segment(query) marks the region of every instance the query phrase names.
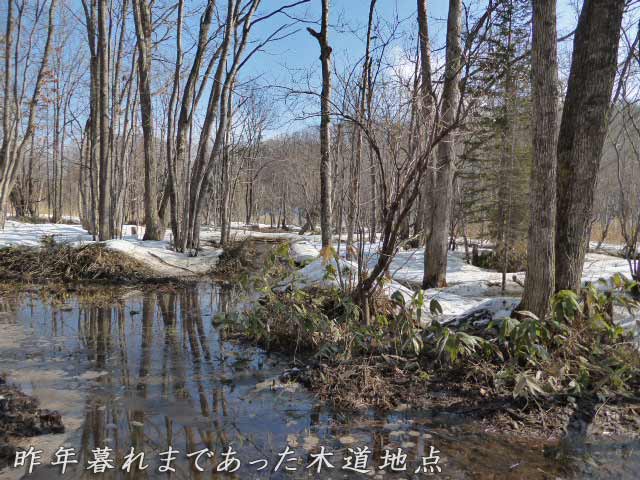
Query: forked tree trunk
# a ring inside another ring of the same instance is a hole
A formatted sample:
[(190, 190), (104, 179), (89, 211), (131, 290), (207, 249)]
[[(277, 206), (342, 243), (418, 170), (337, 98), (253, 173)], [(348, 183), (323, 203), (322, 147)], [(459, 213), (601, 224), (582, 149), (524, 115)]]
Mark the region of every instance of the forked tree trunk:
[[(35, 80), (34, 88), (28, 106), (28, 116), (23, 137), (19, 142), (16, 136), (17, 132), (12, 133), (8, 127), (11, 122), (10, 118), (12, 114), (19, 118), (19, 112), (14, 111), (8, 106), (11, 84), (11, 57), (10, 53), (13, 37), (13, 22), (11, 5), (7, 10), (5, 49), (5, 66), (3, 86), (3, 117), (2, 121), (3, 133), (2, 143), (0, 147), (0, 228), (4, 228), (6, 216), (6, 209), (8, 200), (16, 180), (18, 170), (22, 161), (24, 148), (30, 143), (35, 131), (36, 115), (42, 87), (46, 76), (49, 57), (52, 49), (52, 41), (55, 31), (55, 24), (57, 0), (51, 0), (49, 8), (46, 39), (41, 60)], [(18, 82), (18, 78), (14, 78), (14, 82)], [(17, 101), (14, 94), (14, 101)]]
[(608, 115), (617, 65), (621, 25), (625, 4), (625, 0), (586, 0), (581, 12), (574, 40), (571, 69), (569, 77), (558, 142), (557, 201), (556, 226), (556, 290), (578, 290), (580, 286), (583, 264), (589, 239), (595, 186), (608, 122)]
[(144, 195), (145, 227), (144, 240), (162, 240), (164, 236), (164, 229), (161, 224), (158, 212), (157, 165), (154, 149), (153, 115), (151, 93), (151, 53), (153, 28), (151, 14), (151, 8), (147, 0), (134, 0), (133, 6), (138, 54), (138, 79), (140, 94), (140, 108), (143, 134), (144, 154), (144, 184), (145, 188)]
[[(450, 132), (438, 143), (435, 177), (430, 205), (431, 211), (429, 216), (430, 224), (427, 228), (427, 234), (425, 254), (425, 267), (423, 279), (423, 288), (441, 287), (446, 286), (446, 277), (448, 238), (453, 192), (453, 180), (456, 154), (455, 149), (455, 136)], [(441, 128), (449, 128), (456, 119), (460, 95), (459, 82), (460, 84), (462, 55), (461, 50), (461, 27), (462, 5), (461, 0), (449, 0), (445, 74), (441, 112)]]
[[(167, 155), (167, 167), (169, 187), (171, 228), (173, 235), (174, 247), (179, 251), (184, 251), (186, 243), (185, 239), (186, 233), (184, 226), (184, 220), (179, 217), (185, 208), (184, 204), (187, 200), (187, 195), (179, 195), (183, 186), (178, 183), (179, 177), (179, 168), (188, 165), (189, 140), (188, 135), (191, 127), (193, 116), (193, 108), (197, 104), (196, 89), (203, 59), (205, 55), (211, 25), (215, 8), (215, 0), (209, 0), (205, 9), (201, 15), (197, 46), (178, 108), (179, 114), (175, 130), (175, 141), (172, 152), (168, 150)], [(179, 66), (177, 66), (174, 75), (173, 91), (178, 95), (179, 79)], [(220, 85), (220, 79), (216, 74), (215, 85)], [(180, 57), (176, 57), (176, 65), (180, 64)], [(181, 44), (178, 44), (178, 51), (181, 51)], [(189, 182), (186, 177), (183, 182)]]
[(558, 102), (558, 76), (556, 14), (556, 0), (534, 0), (533, 6), (532, 81), (533, 117), (533, 159), (531, 175), (530, 208), (530, 222), (528, 234), (527, 269), (523, 299), (519, 309), (530, 311), (542, 319), (546, 315), (554, 288), (555, 247), (556, 186)]

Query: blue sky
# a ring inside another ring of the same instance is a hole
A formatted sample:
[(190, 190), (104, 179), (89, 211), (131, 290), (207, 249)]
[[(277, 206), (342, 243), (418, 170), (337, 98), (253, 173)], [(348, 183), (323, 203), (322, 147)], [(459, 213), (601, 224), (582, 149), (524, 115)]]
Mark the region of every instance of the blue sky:
[[(331, 0), (331, 18), (330, 41), (334, 49), (336, 62), (342, 61), (348, 56), (359, 56), (362, 51), (370, 0)], [(250, 68), (254, 71), (262, 73), (286, 67), (295, 68), (312, 66), (318, 60), (318, 48), (316, 40), (310, 36), (302, 25), (297, 33), (270, 46), (269, 52), (256, 57)], [(402, 30), (407, 33), (416, 29), (416, 0), (378, 0), (376, 7), (377, 17), (390, 21), (394, 18), (402, 19)], [(448, 8), (448, 0), (429, 0), (430, 27), (434, 49), (444, 43), (444, 30)], [(576, 16), (571, 0), (559, 0), (558, 9), (559, 35), (564, 35), (575, 26)], [(320, 0), (312, 0), (311, 2), (298, 8), (296, 14), (310, 20), (319, 20), (320, 10)], [(256, 36), (264, 35), (274, 27), (288, 20), (281, 16), (256, 29)], [(260, 9), (265, 12), (270, 11), (285, 3), (290, 3), (294, 0), (264, 0)], [(465, 0), (466, 4), (482, 7), (486, 2), (482, 0)]]
[[(266, 51), (255, 56), (247, 66), (244, 75), (259, 77), (259, 83), (263, 85), (294, 85), (300, 82), (306, 84), (308, 79), (311, 85), (318, 86), (320, 73), (319, 48), (316, 41), (306, 30), (306, 24), (295, 27), (300, 30), (288, 37), (268, 46)], [(333, 58), (337, 70), (354, 63), (363, 56), (369, 0), (331, 0), (330, 42), (334, 50)], [(414, 37), (417, 27), (416, 0), (378, 0), (376, 7), (376, 15), (383, 21), (394, 23), (394, 18), (401, 22), (396, 35), (394, 51), (397, 55), (402, 55), (403, 49), (409, 49), (415, 44)], [(433, 49), (438, 49), (444, 45), (448, 0), (429, 0), (430, 31)], [(564, 35), (574, 28), (576, 20), (575, 7), (571, 6), (571, 0), (559, 0), (558, 13), (559, 35)], [(320, 16), (320, 0), (313, 1), (296, 9), (296, 16), (312, 21), (318, 21)], [(278, 16), (260, 25), (254, 33), (254, 38), (264, 37), (276, 27), (291, 20), (283, 16)], [(264, 0), (261, 8), (262, 12), (267, 12), (293, 0)], [(467, 0), (464, 2), (472, 7), (483, 8), (486, 3), (484, 0)], [(296, 128), (293, 124), (285, 125), (276, 126), (276, 131), (284, 131)], [(280, 117), (287, 118), (292, 114), (284, 112)], [(563, 49), (570, 48), (570, 42), (565, 42)]]
[[(350, 60), (356, 60), (363, 54), (369, 6), (369, 0), (332, 0), (331, 8), (330, 42), (334, 50), (334, 60), (339, 68)], [(316, 41), (306, 30), (306, 25), (301, 25), (298, 32), (276, 44), (269, 45), (269, 52), (256, 57), (249, 69), (253, 72), (277, 76), (290, 70), (314, 68), (319, 65), (319, 49)], [(376, 16), (386, 22), (393, 22), (395, 18), (402, 22), (398, 36), (409, 41), (409, 33), (416, 30), (416, 0), (378, 0), (376, 7)], [(436, 0), (429, 3), (434, 44), (439, 44), (439, 38), (444, 31), (443, 26), (447, 18), (448, 0)], [(320, 0), (312, 0), (310, 3), (298, 8), (297, 13), (310, 21), (318, 21), (320, 17)], [(263, 25), (255, 31), (256, 36), (262, 36), (287, 19), (281, 17)], [(265, 11), (271, 10), (282, 4), (283, 0), (264, 0), (261, 9)]]

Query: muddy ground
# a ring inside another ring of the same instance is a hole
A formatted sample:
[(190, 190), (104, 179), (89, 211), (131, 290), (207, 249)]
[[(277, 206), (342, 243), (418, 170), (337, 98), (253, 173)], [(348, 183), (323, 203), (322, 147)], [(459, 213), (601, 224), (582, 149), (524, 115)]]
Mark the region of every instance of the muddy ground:
[[(435, 415), (449, 415), (480, 422), (488, 432), (507, 432), (520, 437), (529, 437), (544, 440), (570, 438), (575, 439), (593, 435), (640, 438), (640, 396), (620, 400), (591, 398), (551, 397), (534, 398), (528, 401), (505, 394), (492, 387), (496, 372), (482, 370), (487, 367), (479, 365), (473, 372), (467, 368), (444, 368), (420, 358), (406, 358), (389, 355), (358, 355), (348, 360), (335, 358), (318, 361), (312, 352), (292, 351), (294, 341), (275, 338), (267, 344), (262, 341), (257, 342), (263, 348), (291, 355), (296, 358), (291, 370), (285, 372), (280, 380), (300, 382), (325, 402), (342, 411), (360, 411), (371, 409), (386, 412), (401, 409), (431, 412)], [(216, 276), (224, 277), (232, 282), (243, 275), (255, 275), (265, 268), (265, 259), (280, 243), (251, 240), (236, 243), (221, 259)], [(256, 339), (232, 328), (229, 334), (239, 342), (257, 343)]]
[(467, 421), (479, 421), (484, 430), (491, 433), (508, 432), (516, 436), (546, 440), (559, 440), (565, 438), (583, 438), (594, 435), (613, 437), (640, 437), (640, 398), (634, 398), (605, 401), (596, 398), (544, 397), (526, 400), (505, 394), (491, 387), (489, 383), (469, 376), (469, 371), (461, 369), (444, 369), (436, 368), (416, 371), (417, 362), (410, 360), (389, 362), (382, 357), (365, 359), (354, 359), (355, 364), (320, 365), (311, 370), (309, 377), (309, 386), (322, 398), (340, 408), (362, 409), (373, 406), (385, 410), (408, 410), (429, 411), (432, 415), (454, 416)]
[(64, 433), (65, 429), (61, 416), (58, 412), (40, 408), (39, 403), (36, 399), (20, 391), (17, 386), (8, 383), (6, 374), (0, 373), (0, 469), (13, 464), (15, 449), (13, 445), (16, 438), (31, 437), (47, 434)]

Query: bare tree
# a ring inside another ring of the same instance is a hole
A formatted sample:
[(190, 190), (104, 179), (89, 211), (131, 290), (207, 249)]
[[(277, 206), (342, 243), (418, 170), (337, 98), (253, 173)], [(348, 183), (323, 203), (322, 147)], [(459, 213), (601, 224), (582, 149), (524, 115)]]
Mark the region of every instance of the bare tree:
[(330, 0), (321, 0), (322, 6), (321, 28), (320, 32), (308, 27), (309, 33), (318, 41), (321, 53), (320, 57), (322, 65), (321, 119), (320, 132), (321, 152), (320, 171), (321, 193), (320, 197), (321, 207), (320, 212), (322, 247), (324, 249), (331, 248), (332, 226), (332, 180), (330, 150), (331, 141), (330, 136), (331, 92), (332, 87), (331, 72), (331, 55), (332, 51), (328, 41), (328, 32)]
[[(363, 147), (363, 135), (360, 129), (355, 125), (353, 131), (356, 140), (352, 143), (353, 152), (350, 173), (351, 187), (348, 194), (350, 200), (347, 212), (347, 238), (346, 243), (347, 259), (351, 256), (354, 251), (353, 240), (356, 221), (359, 217), (360, 203), (360, 182)], [(373, 26), (374, 14), (377, 0), (371, 0), (369, 8), (365, 48), (360, 84), (358, 89), (356, 110), (356, 116), (361, 122), (366, 123), (367, 108), (369, 107), (369, 97), (371, 66), (371, 47), (373, 31)]]
[[(417, 99), (419, 111), (419, 137), (425, 137), (431, 130), (431, 125), (434, 119), (434, 113), (433, 108), (436, 102), (432, 81), (431, 52), (428, 18), (428, 0), (417, 0), (419, 47), (420, 73), (419, 95)], [(432, 211), (430, 200), (434, 188), (432, 171), (428, 171), (423, 181), (424, 184), (416, 221), (416, 231), (422, 230), (424, 237), (428, 236), (428, 231), (424, 229), (430, 225), (430, 215)]]
[[(21, 139), (18, 138), (22, 106), (17, 91), (19, 90), (17, 86), (18, 78), (13, 78), (13, 86), (11, 79), (11, 66), (14, 17), (13, 19), (13, 2), (8, 2), (5, 38), (5, 62), (2, 122), (3, 128), (3, 136), (0, 148), (0, 227), (4, 228), (6, 216), (6, 204), (13, 188), (18, 170), (22, 160), (25, 147), (30, 144), (35, 128), (36, 112), (51, 50), (52, 39), (54, 35), (57, 0), (51, 0), (49, 8), (46, 40), (36, 77), (33, 92), (28, 103), (26, 127)], [(12, 97), (15, 103), (11, 108), (9, 102)]]
[(164, 227), (160, 221), (158, 211), (157, 172), (157, 162), (155, 158), (151, 85), (151, 57), (153, 26), (151, 4), (146, 0), (133, 0), (133, 7), (138, 53), (138, 79), (140, 94), (140, 108), (143, 132), (145, 175), (144, 182), (145, 190), (144, 197), (145, 219), (145, 240), (160, 240), (164, 238)]
[[(456, 151), (455, 136), (453, 131), (449, 131), (438, 145), (436, 166), (433, 174), (435, 178), (430, 205), (432, 210), (429, 216), (431, 223), (427, 228), (427, 234), (425, 254), (425, 266), (422, 287), (426, 288), (446, 286), (446, 277), (448, 242), (448, 238), (453, 192), (453, 180), (455, 167)], [(441, 107), (440, 119), (445, 130), (454, 124), (459, 106), (460, 96), (460, 84), (462, 68), (462, 49), (461, 44), (462, 22), (462, 0), (450, 0), (447, 27), (447, 40), (445, 74)]]
[(528, 235), (527, 270), (523, 299), (519, 308), (532, 312), (543, 319), (548, 310), (551, 296), (554, 292), (556, 192), (556, 153), (558, 138), (557, 128), (558, 118), (558, 74), (556, 18), (556, 0), (534, 0), (533, 5), (532, 83), (533, 110), (533, 160), (531, 173), (530, 212), (530, 222)]
[(109, 218), (111, 206), (110, 173), (110, 151), (109, 140), (110, 136), (109, 87), (110, 80), (109, 75), (110, 67), (109, 32), (108, 28), (109, 10), (106, 0), (98, 0), (97, 9), (97, 50), (98, 64), (97, 95), (98, 114), (95, 120), (98, 122), (99, 144), (98, 204), (98, 235), (100, 240), (106, 240), (112, 238), (111, 226)]
[(607, 128), (607, 121), (617, 64), (621, 26), (625, 4), (625, 0), (586, 0), (583, 6), (575, 34), (571, 65), (558, 142), (557, 207), (556, 228), (556, 290), (577, 290), (580, 286), (583, 264), (589, 239), (595, 186), (602, 151)]

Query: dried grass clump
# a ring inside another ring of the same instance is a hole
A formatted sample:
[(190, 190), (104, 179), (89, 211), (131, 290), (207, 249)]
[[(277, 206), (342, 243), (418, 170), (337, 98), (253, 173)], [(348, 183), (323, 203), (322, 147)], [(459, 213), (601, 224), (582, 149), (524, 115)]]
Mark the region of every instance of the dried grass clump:
[(100, 244), (90, 244), (77, 247), (57, 244), (50, 241), (44, 241), (42, 247), (31, 247), (19, 246), (0, 249), (0, 278), (33, 283), (52, 282), (66, 282), (95, 281), (121, 283), (145, 282), (154, 279), (153, 272), (142, 263), (124, 254), (111, 250)]
[(238, 274), (244, 271), (252, 265), (252, 260), (256, 254), (254, 246), (248, 239), (244, 239), (225, 246), (223, 253), (220, 256), (216, 265), (210, 273), (213, 275), (223, 275), (228, 276)]
[(366, 363), (345, 362), (335, 364), (320, 370), (315, 370), (312, 379), (312, 384), (320, 397), (331, 402), (334, 407), (343, 410), (352, 411), (373, 408), (381, 410), (389, 410), (395, 406), (395, 394), (393, 382), (387, 377), (379, 366)]

